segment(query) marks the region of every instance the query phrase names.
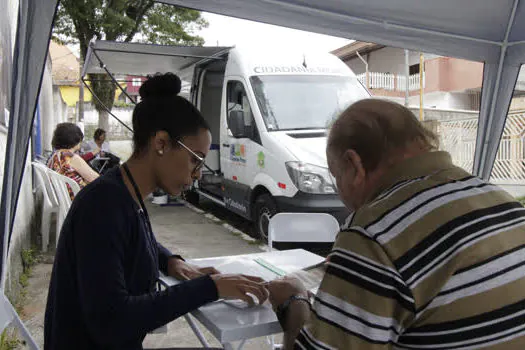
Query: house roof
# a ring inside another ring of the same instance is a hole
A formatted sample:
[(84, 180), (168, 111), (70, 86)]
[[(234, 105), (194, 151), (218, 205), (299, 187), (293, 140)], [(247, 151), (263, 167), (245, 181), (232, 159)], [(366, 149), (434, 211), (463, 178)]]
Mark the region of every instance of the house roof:
[(386, 46), (378, 44), (373, 43), (358, 41), (354, 41), (354, 42), (332, 51), (331, 53), (335, 55), (344, 61), (357, 57), (357, 52), (362, 55), (378, 50)]
[(51, 40), (49, 48), (49, 53), (51, 57), (53, 82), (56, 85), (78, 85), (80, 74), (80, 66), (78, 58), (74, 54), (67, 46), (59, 44)]

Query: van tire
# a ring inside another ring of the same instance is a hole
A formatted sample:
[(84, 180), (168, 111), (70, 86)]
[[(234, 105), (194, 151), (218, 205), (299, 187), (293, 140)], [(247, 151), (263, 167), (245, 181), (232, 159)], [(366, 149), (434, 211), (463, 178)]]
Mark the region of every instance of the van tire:
[(254, 230), (257, 238), (266, 244), (268, 241), (268, 226), (270, 218), (274, 216), (278, 211), (277, 206), (271, 195), (267, 194), (263, 194), (258, 196), (255, 202), (254, 219)]
[(195, 206), (198, 206), (200, 198), (199, 193), (194, 190), (189, 190), (191, 191), (187, 191), (184, 193), (184, 197), (187, 202)]

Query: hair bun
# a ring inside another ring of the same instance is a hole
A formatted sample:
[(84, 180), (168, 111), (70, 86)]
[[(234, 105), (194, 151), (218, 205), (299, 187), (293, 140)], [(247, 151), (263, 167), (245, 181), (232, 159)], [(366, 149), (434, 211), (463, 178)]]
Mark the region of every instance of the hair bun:
[(145, 99), (153, 97), (171, 97), (175, 96), (179, 94), (181, 90), (181, 82), (180, 78), (176, 75), (169, 72), (164, 74), (158, 73), (157, 74), (148, 76), (148, 79), (140, 86), (139, 93), (142, 99)]

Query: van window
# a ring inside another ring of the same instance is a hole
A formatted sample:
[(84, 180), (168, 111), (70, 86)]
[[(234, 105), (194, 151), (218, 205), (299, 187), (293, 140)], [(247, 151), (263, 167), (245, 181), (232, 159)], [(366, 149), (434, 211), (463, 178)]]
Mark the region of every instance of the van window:
[(356, 77), (346, 76), (315, 76), (279, 75), (277, 76), (254, 76), (250, 78), (256, 100), (266, 125), (268, 131), (285, 130), (318, 129), (327, 129), (335, 118), (347, 107), (352, 103), (370, 96)]
[(244, 123), (247, 128), (252, 128), (253, 132), (253, 136), (252, 139), (257, 142), (260, 143), (258, 134), (253, 114), (246, 91), (242, 82), (236, 81), (229, 81), (227, 85), (227, 111), (228, 115), (231, 111), (244, 111)]

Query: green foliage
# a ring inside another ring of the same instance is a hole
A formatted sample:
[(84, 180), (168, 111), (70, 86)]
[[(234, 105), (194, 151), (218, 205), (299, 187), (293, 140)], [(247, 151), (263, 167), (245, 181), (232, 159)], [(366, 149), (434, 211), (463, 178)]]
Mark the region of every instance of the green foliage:
[[(23, 305), (27, 296), (27, 289), (29, 282), (29, 278), (31, 275), (33, 266), (38, 262), (38, 260), (34, 249), (23, 249), (21, 253), (22, 265), (23, 270), (19, 277), (19, 283), (21, 288), (18, 294), (12, 298), (8, 296), (11, 303), (19, 315), (23, 315)], [(14, 329), (6, 328), (0, 335), (0, 350), (11, 350), (18, 349), (24, 346), (25, 342), (19, 339)], [(12, 299), (16, 298), (16, 300)]]
[(516, 198), (524, 207), (525, 205), (525, 197), (518, 197), (520, 198)]
[(19, 340), (13, 332), (8, 329), (6, 329), (1, 333), (0, 338), (0, 350), (13, 350), (19, 348), (22, 344), (23, 346), (23, 342)]
[(36, 263), (36, 258), (35, 253), (33, 249), (23, 249), (21, 253), (22, 256), (23, 272), (29, 272), (31, 269)]
[(136, 105), (133, 103), (128, 103), (124, 101), (123, 101), (118, 100), (114, 102), (114, 107), (127, 108), (132, 108)]
[[(62, 0), (59, 6), (53, 32), (53, 39), (64, 44), (79, 43), (81, 57), (83, 62), (91, 39), (107, 40), (128, 42), (135, 41), (146, 43), (173, 45), (201, 45), (205, 42), (202, 37), (192, 34), (208, 25), (208, 24), (198, 11), (180, 8), (169, 5), (157, 3), (151, 0)], [(98, 111), (104, 110), (103, 104), (111, 109), (114, 103), (115, 89), (106, 74), (91, 75), (89, 79), (105, 81), (92, 81), (92, 88), (102, 103), (94, 99), (95, 106)]]

